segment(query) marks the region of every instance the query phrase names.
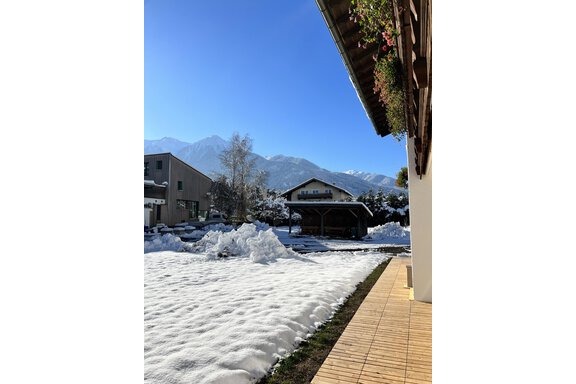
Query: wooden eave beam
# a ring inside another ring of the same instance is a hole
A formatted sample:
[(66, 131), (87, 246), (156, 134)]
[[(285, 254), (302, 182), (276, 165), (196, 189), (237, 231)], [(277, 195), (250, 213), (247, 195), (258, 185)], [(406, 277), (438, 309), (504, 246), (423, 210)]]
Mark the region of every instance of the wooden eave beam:
[(426, 71), (419, 76), (425, 77), (425, 87), (420, 87), (419, 94), (418, 133), (422, 143), (422, 151), (419, 158), (419, 164), (422, 175), (426, 172), (430, 150), (432, 133), (431, 110), (432, 78), (432, 52), (431, 47), (432, 43), (431, 38), (431, 5), (429, 0), (419, 0), (418, 8), (419, 14), (419, 23), (418, 29), (419, 49), (416, 53)]
[(414, 110), (413, 109), (413, 83), (411, 78), (413, 73), (412, 58), (412, 49), (413, 45), (412, 36), (412, 26), (410, 16), (410, 9), (409, 0), (401, 0), (402, 4), (402, 12), (400, 13), (397, 8), (396, 3), (394, 3), (395, 12), (398, 16), (398, 19), (400, 23), (400, 41), (402, 48), (402, 52), (400, 59), (405, 67), (406, 79), (407, 112), (408, 133), (409, 137), (414, 137), (416, 128), (413, 123)]
[(343, 12), (339, 17), (334, 19), (334, 24), (338, 26), (350, 21), (350, 14), (347, 12)]
[(341, 34), (342, 38), (342, 40), (347, 42), (350, 38), (351, 39), (357, 42), (361, 39), (361, 35), (360, 33), (361, 29), (358, 23), (352, 23), (352, 25), (345, 33)]

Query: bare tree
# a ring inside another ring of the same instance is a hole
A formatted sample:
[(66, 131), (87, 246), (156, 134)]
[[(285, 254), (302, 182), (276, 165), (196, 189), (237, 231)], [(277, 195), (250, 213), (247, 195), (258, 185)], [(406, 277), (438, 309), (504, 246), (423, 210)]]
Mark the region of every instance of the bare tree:
[(230, 141), (230, 146), (220, 154), (221, 163), (224, 170), (224, 175), (221, 175), (220, 180), (226, 180), (231, 192), (230, 200), (231, 206), (232, 216), (235, 216), (237, 220), (246, 221), (249, 206), (248, 199), (252, 181), (254, 174), (255, 158), (251, 151), (252, 149), (252, 140), (246, 135), (242, 138), (238, 133), (234, 133)]

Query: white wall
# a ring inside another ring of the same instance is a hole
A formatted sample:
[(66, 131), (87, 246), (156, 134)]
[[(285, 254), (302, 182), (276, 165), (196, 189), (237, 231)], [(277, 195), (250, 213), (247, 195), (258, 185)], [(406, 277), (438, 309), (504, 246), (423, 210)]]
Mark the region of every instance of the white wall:
[(414, 295), (415, 300), (427, 302), (432, 302), (432, 152), (430, 152), (426, 173), (421, 180), (415, 170), (414, 139), (408, 139), (407, 144), (409, 187), (410, 221), (411, 233), (412, 266)]
[(151, 208), (146, 208), (145, 206), (144, 211), (144, 225), (149, 227), (150, 225), (152, 210)]
[[(322, 182), (313, 181), (296, 190), (291, 193), (291, 197), (292, 201), (298, 201), (298, 194), (306, 190), (311, 194), (313, 190), (318, 190), (319, 194), (325, 193), (325, 190), (328, 189), (332, 191), (333, 196), (331, 200), (336, 201), (343, 201), (350, 196), (343, 192), (334, 186), (326, 184)], [(328, 200), (325, 198), (313, 199), (311, 198), (306, 201), (315, 201), (313, 200), (321, 201)]]

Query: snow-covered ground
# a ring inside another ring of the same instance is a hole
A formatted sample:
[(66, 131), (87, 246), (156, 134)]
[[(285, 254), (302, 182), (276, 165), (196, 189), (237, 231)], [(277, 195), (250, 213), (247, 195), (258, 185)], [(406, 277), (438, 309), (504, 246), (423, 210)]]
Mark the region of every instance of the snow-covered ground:
[(373, 238), (369, 237), (373, 228), (369, 228), (367, 236), (360, 240), (350, 240), (334, 239), (325, 237), (309, 236), (298, 236), (299, 228), (292, 228), (292, 236), (288, 232), (288, 227), (273, 228), (275, 233), (283, 244), (290, 247), (295, 250), (301, 252), (316, 252), (327, 251), (350, 250), (364, 250), (377, 249), (387, 245), (410, 245), (409, 230), (407, 238), (405, 234), (397, 237), (390, 233), (390, 236), (382, 236)]
[[(259, 230), (253, 225), (244, 225), (237, 230), (208, 232), (199, 242), (182, 242), (178, 237), (168, 234), (157, 238), (145, 246), (145, 332), (145, 382), (150, 383), (252, 383), (266, 374), (279, 358), (293, 351), (299, 342), (309, 336), (317, 326), (329, 319), (340, 304), (373, 269), (390, 255), (372, 251), (334, 251), (299, 254), (283, 245), (279, 239), (288, 240), (287, 228)], [(328, 245), (345, 248), (342, 243)]]
[[(311, 236), (299, 236), (299, 226), (292, 227), (292, 234), (289, 234), (288, 227), (277, 227), (271, 229), (282, 244), (299, 252), (312, 252), (346, 250), (362, 250), (377, 249), (387, 245), (410, 245), (410, 232), (409, 228), (402, 227), (397, 223), (387, 223), (387, 224), (368, 229), (368, 235), (361, 240), (345, 240)], [(166, 250), (184, 250), (185, 245), (180, 242), (178, 238), (172, 238), (172, 232), (167, 233), (171, 236), (147, 235), (144, 245), (144, 253)], [(178, 236), (185, 241), (197, 241), (211, 231), (229, 232), (235, 228), (231, 225), (218, 224), (208, 226), (200, 230), (195, 230)], [(267, 224), (255, 222), (257, 230), (265, 230), (270, 228)]]

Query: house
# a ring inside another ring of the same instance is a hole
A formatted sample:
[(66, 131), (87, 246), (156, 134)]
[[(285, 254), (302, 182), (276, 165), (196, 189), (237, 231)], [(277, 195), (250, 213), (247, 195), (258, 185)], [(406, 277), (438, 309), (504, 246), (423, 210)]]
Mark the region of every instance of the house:
[[(405, 81), (402, 86), (406, 95), (404, 102), (406, 120), (409, 187), (412, 263), (412, 277), (415, 300), (432, 303), (432, 120), (432, 55), (431, 0), (401, 0), (393, 3), (393, 25), (400, 32), (395, 41)], [(350, 0), (315, 0), (335, 43), (360, 101), (377, 134), (383, 137), (391, 133), (386, 117), (386, 107), (381, 104), (378, 97), (374, 92), (374, 75), (375, 61), (371, 58), (378, 53), (379, 43), (370, 43), (363, 47), (359, 42), (362, 36), (360, 26), (349, 18)]]
[(337, 186), (316, 178), (312, 178), (282, 193), (281, 196), (285, 197), (288, 201), (351, 201), (354, 197), (352, 194), (344, 189)]
[(210, 191), (213, 182), (210, 178), (170, 153), (144, 155), (144, 183), (145, 225), (152, 226), (162, 223), (168, 226), (173, 226), (179, 223), (201, 220), (206, 218), (210, 208)]
[[(302, 234), (334, 237), (353, 238), (361, 238), (367, 234), (368, 218), (372, 216), (372, 212), (362, 203), (351, 201), (354, 197), (351, 193), (335, 185), (316, 178), (312, 178), (286, 191), (280, 195), (289, 200), (285, 203), (289, 210), (289, 217), (292, 218), (292, 212), (298, 212), (302, 217), (300, 228)], [(290, 219), (289, 224), (289, 232), (292, 232), (292, 224)]]

